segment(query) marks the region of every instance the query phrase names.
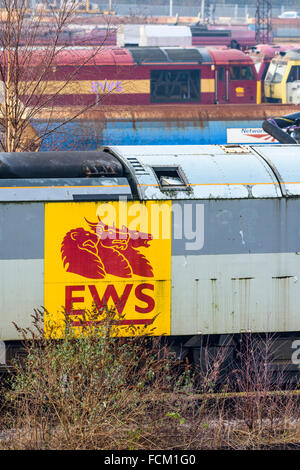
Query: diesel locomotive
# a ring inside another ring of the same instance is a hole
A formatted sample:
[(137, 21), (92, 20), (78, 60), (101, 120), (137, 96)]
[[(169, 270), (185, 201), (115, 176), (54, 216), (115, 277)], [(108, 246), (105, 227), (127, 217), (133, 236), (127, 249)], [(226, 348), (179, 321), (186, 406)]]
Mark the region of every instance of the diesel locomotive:
[(226, 104), (261, 103), (261, 83), (258, 79), (252, 58), (238, 50), (189, 47), (130, 47), (126, 48), (112, 47), (98, 49), (77, 47), (59, 51), (41, 80), (39, 71), (43, 60), (43, 51), (39, 49), (33, 52), (31, 59), (32, 67), (28, 66), (27, 62), (20, 79), (19, 88), (20, 99), (28, 106), (37, 102), (47, 103), (47, 106), (94, 106), (99, 104), (106, 106), (125, 106), (133, 110), (137, 105), (172, 104)]
[[(60, 322), (66, 312), (75, 328), (81, 327), (85, 311), (96, 307), (100, 320), (104, 305), (114, 308), (119, 315), (118, 334), (126, 335), (128, 325), (133, 325), (137, 335), (140, 328), (150, 325), (153, 335), (164, 335), (179, 342), (181, 350), (197, 355), (202, 338), (209, 338), (208, 344), (215, 348), (221, 345), (225, 335), (240, 336), (244, 331), (255, 334), (274, 333), (278, 342), (288, 338), (291, 344), (300, 334), (300, 217), (300, 162), (298, 145), (259, 145), (107, 146), (96, 152), (51, 152), (0, 154), (0, 320), (1, 362), (7, 361), (7, 349), (21, 339), (12, 322), (23, 328), (30, 326), (33, 309), (45, 309), (45, 322)], [(293, 354), (290, 346), (286, 354)]]

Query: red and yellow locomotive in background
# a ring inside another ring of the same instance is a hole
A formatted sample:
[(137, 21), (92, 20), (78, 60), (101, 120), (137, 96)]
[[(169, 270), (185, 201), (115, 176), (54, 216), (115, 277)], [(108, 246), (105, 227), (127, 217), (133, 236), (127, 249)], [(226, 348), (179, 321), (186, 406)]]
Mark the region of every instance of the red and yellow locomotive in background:
[[(41, 97), (52, 106), (73, 106), (112, 105), (127, 106), (161, 104), (194, 104), (261, 103), (260, 83), (252, 59), (240, 50), (230, 49), (163, 47), (130, 47), (126, 48), (110, 47), (95, 51), (91, 48), (69, 48), (58, 53), (49, 70), (38, 85), (27, 86), (22, 99), (29, 106), (34, 102), (41, 102)], [(27, 71), (25, 81), (30, 79), (30, 72)], [(40, 57), (42, 52), (38, 50), (34, 53)]]

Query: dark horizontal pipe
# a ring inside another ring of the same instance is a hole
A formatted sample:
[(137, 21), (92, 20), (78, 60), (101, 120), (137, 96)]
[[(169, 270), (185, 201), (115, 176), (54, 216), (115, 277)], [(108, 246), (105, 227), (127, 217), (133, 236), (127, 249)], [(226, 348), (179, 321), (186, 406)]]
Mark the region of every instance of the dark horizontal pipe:
[(124, 174), (122, 164), (113, 156), (104, 152), (89, 151), (83, 152), (66, 151), (64, 152), (50, 152), (0, 153), (0, 178), (67, 178), (112, 176), (113, 177), (122, 177)]

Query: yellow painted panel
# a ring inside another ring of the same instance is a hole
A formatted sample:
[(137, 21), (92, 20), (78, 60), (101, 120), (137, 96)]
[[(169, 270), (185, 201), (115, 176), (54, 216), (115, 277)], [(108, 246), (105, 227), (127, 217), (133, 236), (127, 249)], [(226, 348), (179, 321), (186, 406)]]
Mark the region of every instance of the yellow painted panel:
[(45, 81), (38, 84), (34, 82), (30, 83), (21, 82), (20, 87), (20, 94), (23, 95), (39, 94), (37, 95), (54, 94), (68, 95), (77, 94), (108, 94), (112, 93), (116, 94), (125, 93), (150, 93), (150, 80), (101, 80), (97, 81), (79, 80), (67, 82), (63, 81)]
[(235, 90), (236, 96), (239, 97), (244, 97), (244, 88), (242, 87), (236, 87)]
[(264, 85), (264, 93), (266, 98), (269, 98), (270, 96), (270, 86), (271, 88), (270, 84), (265, 82)]
[[(65, 317), (63, 312), (67, 312), (72, 325), (80, 332), (79, 321), (88, 321), (90, 325), (96, 318), (88, 313), (93, 309), (98, 312), (96, 320), (101, 321), (105, 304), (116, 311), (117, 323), (114, 330), (114, 334), (125, 336), (140, 333), (145, 325), (153, 330), (154, 335), (170, 334), (171, 256), (171, 202), (158, 203), (153, 201), (142, 203), (124, 201), (107, 203), (89, 202), (63, 203), (47, 203), (45, 209), (45, 285), (44, 304), (47, 311), (45, 315), (45, 327), (48, 334), (55, 325), (55, 335), (62, 336)], [(133, 325), (136, 329), (134, 333), (128, 331), (128, 325)]]
[(258, 79), (257, 84), (257, 97), (256, 102), (257, 104), (261, 104), (261, 83)]
[[(39, 84), (35, 82), (30, 83), (20, 82), (20, 95), (32, 95), (59, 94), (63, 95), (82, 94), (108, 94), (112, 93), (117, 94), (125, 93), (132, 94), (142, 93), (146, 94), (150, 94), (150, 80), (143, 80), (101, 80), (97, 81), (81, 80), (71, 81), (67, 83), (64, 81), (44, 81)], [(215, 93), (215, 83), (214, 79), (201, 79), (201, 92), (206, 93)]]
[(201, 82), (201, 92), (210, 92), (214, 93), (215, 91), (215, 80), (213, 79), (202, 79)]
[(281, 83), (272, 84), (270, 87), (270, 96), (271, 98), (280, 99), (282, 100), (282, 104), (286, 104), (286, 89), (285, 91), (286, 84), (285, 82), (281, 82)]

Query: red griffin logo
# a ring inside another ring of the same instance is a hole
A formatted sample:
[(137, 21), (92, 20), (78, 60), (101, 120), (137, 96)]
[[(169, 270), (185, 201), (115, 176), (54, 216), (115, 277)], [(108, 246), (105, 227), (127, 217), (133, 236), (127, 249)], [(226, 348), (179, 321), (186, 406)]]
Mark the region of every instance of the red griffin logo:
[(121, 229), (111, 226), (105, 225), (98, 216), (98, 222), (92, 223), (85, 219), (91, 230), (90, 232), (81, 227), (73, 229), (66, 234), (62, 242), (61, 251), (64, 268), (69, 272), (77, 274), (89, 279), (103, 279), (108, 274), (124, 278), (130, 278), (134, 275), (145, 277), (153, 277), (153, 269), (150, 263), (144, 255), (138, 251), (141, 248), (147, 248), (153, 237), (151, 234), (138, 231), (132, 231), (123, 225)]

